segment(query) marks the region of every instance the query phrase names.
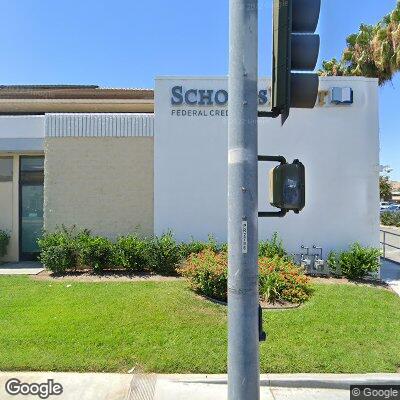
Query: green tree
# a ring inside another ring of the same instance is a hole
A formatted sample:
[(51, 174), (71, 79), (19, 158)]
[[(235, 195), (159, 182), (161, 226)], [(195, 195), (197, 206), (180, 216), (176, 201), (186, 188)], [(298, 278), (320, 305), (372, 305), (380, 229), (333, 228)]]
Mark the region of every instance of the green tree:
[(395, 73), (400, 70), (400, 0), (398, 2), (393, 12), (387, 15), (375, 25), (371, 25), (361, 24), (359, 31), (347, 37), (347, 46), (342, 55), (341, 60), (334, 59), (323, 62), (322, 68), (319, 72), (321, 76), (361, 76), (378, 78), (380, 86), (388, 81), (390, 81)]
[(389, 177), (387, 176), (380, 176), (379, 180), (380, 192), (380, 198), (384, 200), (385, 201), (391, 200), (392, 196), (392, 187), (389, 181)]

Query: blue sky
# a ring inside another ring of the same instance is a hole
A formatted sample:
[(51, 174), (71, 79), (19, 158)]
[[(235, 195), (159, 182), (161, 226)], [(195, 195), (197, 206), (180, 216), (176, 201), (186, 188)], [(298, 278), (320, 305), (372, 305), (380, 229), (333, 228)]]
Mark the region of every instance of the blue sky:
[[(0, 4), (2, 19), (0, 26), (0, 52), (3, 61), (0, 65), (0, 84), (72, 83), (95, 84), (108, 87), (153, 87), (155, 75), (226, 75), (228, 67), (228, 0), (148, 0), (144, 1), (132, 0), (57, 0), (20, 0), (10, 1), (2, 0)], [(322, 43), (320, 60), (339, 56), (344, 48), (346, 35), (358, 30), (359, 23), (374, 23), (394, 8), (397, 0), (322, 0), (322, 12), (319, 27)], [(381, 162), (394, 167), (393, 178), (400, 181), (400, 132), (398, 128), (400, 120), (400, 73), (392, 82), (380, 89)], [(270, 75), (271, 53), (271, 0), (260, 0), (260, 75)]]

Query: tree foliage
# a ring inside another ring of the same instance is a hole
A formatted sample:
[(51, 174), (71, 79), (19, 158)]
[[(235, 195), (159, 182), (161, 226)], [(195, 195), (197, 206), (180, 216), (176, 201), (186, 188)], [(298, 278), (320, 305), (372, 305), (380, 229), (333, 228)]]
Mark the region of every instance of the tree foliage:
[(392, 196), (392, 188), (391, 184), (389, 180), (389, 177), (385, 176), (380, 176), (379, 180), (380, 192), (380, 198), (384, 200), (385, 201), (391, 200)]
[(378, 78), (380, 86), (388, 81), (390, 81), (395, 73), (400, 70), (400, 0), (398, 0), (396, 8), (375, 25), (371, 25), (361, 24), (359, 31), (347, 37), (347, 46), (342, 55), (341, 60), (334, 59), (323, 62), (322, 68), (319, 72), (321, 76), (361, 76)]

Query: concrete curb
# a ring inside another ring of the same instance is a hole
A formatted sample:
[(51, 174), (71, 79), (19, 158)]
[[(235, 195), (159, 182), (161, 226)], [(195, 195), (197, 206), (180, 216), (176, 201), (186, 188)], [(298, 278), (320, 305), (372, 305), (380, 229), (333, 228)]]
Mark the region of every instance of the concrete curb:
[[(31, 396), (10, 396), (5, 391), (5, 385), (8, 379), (15, 378), (27, 383), (41, 383), (52, 379), (63, 386), (63, 393), (56, 399), (63, 400), (161, 400), (226, 400), (227, 390), (227, 375), (196, 375), (192, 374), (180, 375), (87, 373), (22, 372), (0, 372), (0, 398), (14, 400), (26, 400), (36, 398)], [(363, 374), (351, 375), (329, 374), (262, 374), (261, 379), (261, 398), (268, 399), (284, 399), (308, 400), (312, 398), (321, 398), (337, 400), (347, 399), (350, 385), (363, 384), (400, 385), (400, 374)]]
[[(400, 385), (400, 374), (394, 373), (392, 374), (262, 374), (260, 377), (262, 387), (302, 388), (338, 389), (347, 390), (352, 385), (371, 385), (375, 384), (386, 385)], [(166, 380), (183, 383), (227, 385), (227, 375), (157, 375), (157, 379)]]

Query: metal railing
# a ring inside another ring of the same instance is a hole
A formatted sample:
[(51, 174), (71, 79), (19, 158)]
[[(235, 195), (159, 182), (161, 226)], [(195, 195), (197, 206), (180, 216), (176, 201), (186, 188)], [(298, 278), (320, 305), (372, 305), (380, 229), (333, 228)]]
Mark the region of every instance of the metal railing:
[(387, 235), (391, 235), (396, 237), (400, 237), (400, 234), (395, 233), (387, 231), (381, 229), (380, 232), (383, 233), (383, 241), (380, 241), (381, 246), (382, 244), (383, 250), (383, 258), (386, 258), (386, 246), (393, 248), (397, 250), (400, 250), (400, 247), (398, 247), (392, 244), (386, 242), (386, 237)]

